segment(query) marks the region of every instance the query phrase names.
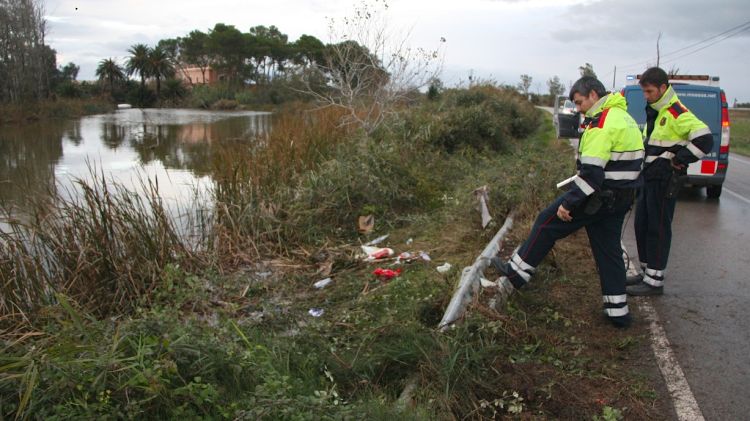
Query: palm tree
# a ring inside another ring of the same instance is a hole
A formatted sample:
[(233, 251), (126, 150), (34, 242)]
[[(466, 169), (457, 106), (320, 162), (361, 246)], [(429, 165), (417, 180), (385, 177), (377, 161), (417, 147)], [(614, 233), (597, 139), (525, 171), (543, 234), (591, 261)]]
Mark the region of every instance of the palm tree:
[(148, 75), (154, 77), (156, 81), (156, 94), (158, 99), (160, 95), (160, 83), (162, 78), (168, 78), (174, 75), (174, 66), (165, 50), (158, 46), (149, 52), (147, 70)]
[(116, 61), (111, 58), (101, 60), (96, 70), (96, 75), (100, 81), (108, 80), (111, 94), (114, 90), (114, 86), (115, 82), (123, 81), (126, 77), (122, 68)]
[(149, 75), (149, 60), (150, 48), (144, 44), (135, 44), (127, 51), (130, 55), (127, 61), (126, 66), (127, 73), (129, 76), (133, 74), (138, 73), (141, 79), (141, 88), (145, 89), (145, 80)]

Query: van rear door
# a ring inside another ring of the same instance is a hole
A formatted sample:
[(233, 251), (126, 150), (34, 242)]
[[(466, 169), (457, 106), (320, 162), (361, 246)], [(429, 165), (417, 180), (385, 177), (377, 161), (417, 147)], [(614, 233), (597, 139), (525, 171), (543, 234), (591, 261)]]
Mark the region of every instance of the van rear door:
[[(714, 139), (713, 150), (701, 160), (689, 165), (688, 174), (692, 176), (713, 176), (717, 172), (721, 142), (722, 127), (721, 122), (721, 104), (720, 89), (716, 87), (676, 83), (672, 85), (680, 101), (701, 120), (708, 125)], [(625, 87), (624, 92), (628, 105), (628, 111), (637, 122), (640, 128), (644, 127), (646, 119), (645, 108), (646, 104), (640, 86), (633, 85)], [(722, 162), (727, 163), (725, 158)]]

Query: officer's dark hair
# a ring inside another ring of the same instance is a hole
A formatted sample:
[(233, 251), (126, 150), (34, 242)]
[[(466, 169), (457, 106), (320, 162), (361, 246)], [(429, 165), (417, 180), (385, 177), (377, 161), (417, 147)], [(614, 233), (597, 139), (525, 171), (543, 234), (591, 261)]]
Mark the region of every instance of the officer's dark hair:
[(592, 90), (593, 91), (596, 92), (599, 97), (604, 97), (607, 93), (606, 89), (602, 83), (596, 78), (592, 76), (583, 76), (574, 83), (570, 90), (569, 97), (571, 101), (574, 99), (574, 94), (577, 93), (584, 96), (588, 96)]
[(651, 67), (644, 72), (641, 76), (639, 82), (640, 86), (650, 85), (658, 87), (665, 85), (669, 86), (669, 79), (667, 73), (662, 69), (658, 67)]

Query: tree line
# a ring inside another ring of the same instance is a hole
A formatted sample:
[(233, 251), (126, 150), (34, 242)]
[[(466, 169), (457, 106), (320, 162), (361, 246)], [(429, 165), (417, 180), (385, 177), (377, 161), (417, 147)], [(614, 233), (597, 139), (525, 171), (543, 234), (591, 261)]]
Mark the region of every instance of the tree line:
[(45, 11), (41, 0), (0, 0), (0, 103), (15, 103), (32, 100), (44, 99), (57, 92), (64, 94), (69, 91), (79, 72), (79, 66), (70, 63), (58, 68), (56, 60), (56, 51), (44, 43), (47, 32), (47, 23), (44, 17)]

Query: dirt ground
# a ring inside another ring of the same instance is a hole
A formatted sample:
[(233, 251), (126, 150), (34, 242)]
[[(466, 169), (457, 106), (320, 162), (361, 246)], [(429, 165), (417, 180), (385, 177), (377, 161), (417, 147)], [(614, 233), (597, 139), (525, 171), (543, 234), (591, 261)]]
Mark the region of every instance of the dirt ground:
[[(504, 325), (525, 349), (532, 346), (534, 356), (525, 360), (510, 355), (497, 358), (492, 370), (506, 377), (503, 386), (520, 392), (529, 408), (539, 409), (533, 419), (621, 419), (634, 420), (676, 419), (669, 396), (652, 353), (647, 321), (642, 317), (637, 305), (631, 301), (629, 307), (634, 318), (634, 324), (627, 330), (613, 328), (603, 315), (599, 279), (585, 232), (579, 232), (559, 242), (538, 269), (536, 275), (525, 288), (511, 297), (505, 309), (493, 310), (485, 305), (494, 294), (486, 289), (474, 309), (488, 318), (505, 321)], [(529, 228), (515, 228), (504, 244), (501, 254), (508, 258)]]

